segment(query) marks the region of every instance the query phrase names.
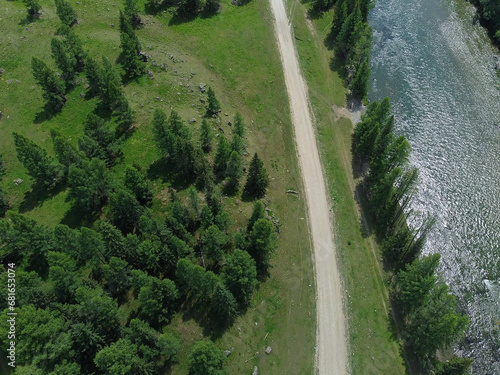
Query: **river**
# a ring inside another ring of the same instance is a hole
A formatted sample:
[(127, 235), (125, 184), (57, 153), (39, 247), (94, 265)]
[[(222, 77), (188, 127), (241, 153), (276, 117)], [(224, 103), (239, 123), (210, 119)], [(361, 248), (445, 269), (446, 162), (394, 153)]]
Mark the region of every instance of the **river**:
[(457, 296), (459, 307), (471, 317), (471, 323), (465, 338), (455, 350), (474, 359), (473, 374), (487, 375), (500, 374), (500, 81), (494, 69), (493, 56), (499, 52), (489, 43), (485, 30), (473, 22), (475, 11), (471, 5), (460, 0), (377, 0), (370, 16), (370, 23), (374, 31), (374, 48), (372, 58), (373, 73), (369, 98), (374, 101), (389, 95), (396, 118), (396, 133), (406, 135), (412, 147), (411, 163), (420, 169), (419, 190), (412, 208), (424, 214), (434, 215), (437, 220), (423, 253), (441, 252), (442, 257), (441, 271), (453, 294)]

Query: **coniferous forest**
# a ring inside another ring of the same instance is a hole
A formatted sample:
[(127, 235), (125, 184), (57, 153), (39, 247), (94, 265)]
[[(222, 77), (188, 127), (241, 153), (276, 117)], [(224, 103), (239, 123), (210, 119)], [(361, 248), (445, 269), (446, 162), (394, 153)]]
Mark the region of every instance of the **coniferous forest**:
[[(41, 90), (46, 112), (53, 116), (66, 110), (67, 94), (84, 79), (86, 83), (86, 98), (97, 98), (97, 105), (79, 126), (83, 130), (75, 143), (53, 128), (50, 132), (52, 150), (46, 150), (27, 134), (11, 133), (17, 156), (30, 179), (32, 191), (49, 197), (65, 190), (71, 205), (71, 224), (57, 224), (53, 229), (11, 209), (7, 194), (0, 190), (0, 258), (5, 268), (15, 272), (16, 292), (15, 303), (11, 304), (7, 289), (1, 289), (0, 309), (6, 313), (15, 305), (17, 320), (15, 374), (161, 374), (168, 370), (180, 347), (180, 339), (166, 329), (176, 311), (190, 311), (208, 332), (222, 331), (231, 325), (237, 316), (244, 313), (259, 283), (267, 278), (276, 246), (277, 228), (267, 213), (263, 201), (270, 180), (262, 159), (247, 148), (245, 118), (236, 111), (230, 136), (213, 132), (214, 122), (220, 115), (221, 105), (213, 89), (208, 86), (205, 116), (202, 121), (200, 135), (196, 137), (176, 110), (155, 109), (151, 124), (158, 158), (148, 170), (124, 161), (122, 146), (134, 133), (137, 117), (123, 90), (124, 84), (146, 75), (148, 64), (136, 32), (141, 26), (138, 1), (126, 0), (117, 14), (120, 54), (116, 64), (106, 57), (89, 55), (75, 29), (79, 16), (67, 0), (56, 0), (53, 6), (61, 22), (50, 42), (52, 62), (33, 56), (30, 67), (34, 80)], [(219, 374), (223, 372), (223, 351), (211, 341), (203, 340), (193, 346), (188, 362), (191, 374)], [(234, 197), (254, 207), (252, 213), (239, 228), (224, 206), (223, 197)], [(216, 1), (202, 3), (185, 1), (176, 5), (176, 14), (183, 18), (200, 12), (216, 12), (219, 6)], [(160, 177), (171, 186), (162, 202), (166, 209), (160, 214), (151, 208), (159, 199), (150, 176)], [(45, 14), (37, 0), (25, 2), (28, 18), (34, 22)], [(2, 348), (9, 349), (9, 323), (3, 318), (0, 324)], [(150, 1), (145, 6), (157, 13), (166, 4)], [(1, 285), (7, 285), (8, 272), (1, 272)], [(5, 167), (0, 157), (0, 177), (5, 173)], [(124, 173), (116, 173), (116, 166)]]

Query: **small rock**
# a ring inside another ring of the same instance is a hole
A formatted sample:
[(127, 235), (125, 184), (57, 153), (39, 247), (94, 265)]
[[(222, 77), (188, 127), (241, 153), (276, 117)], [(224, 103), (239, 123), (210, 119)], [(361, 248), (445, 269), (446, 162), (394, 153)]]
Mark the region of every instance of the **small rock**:
[(155, 100), (160, 101), (160, 98), (159, 97), (155, 97)]
[(24, 29), (27, 31), (29, 31), (29, 28), (27, 27)]
[(193, 123), (197, 121), (196, 118), (192, 118), (188, 121), (191, 123)]
[(219, 131), (223, 133), (224, 133), (224, 130), (220, 127), (218, 127)]
[(213, 68), (213, 65), (211, 64), (209, 64), (210, 68)]
[(228, 113), (224, 113), (225, 116), (228, 116)]
[[(259, 375), (259, 371), (257, 366), (254, 366), (252, 375)], [(233, 3), (235, 2), (234, 0)]]
[(200, 101), (201, 103), (205, 104), (205, 100), (204, 99), (200, 99)]
[(6, 83), (11, 83), (14, 81), (11, 79), (7, 80), (6, 79)]
[(17, 178), (19, 179), (14, 180), (14, 184), (17, 186), (25, 181), (21, 180), (23, 179)]
[(3, 117), (3, 113), (4, 112), (0, 111), (0, 121)]
[(80, 97), (83, 98), (85, 97), (85, 93), (81, 92), (83, 93), (80, 93)]
[(265, 353), (269, 355), (271, 353), (272, 349), (269, 345), (265, 350)]
[(90, 86), (87, 82), (84, 86), (84, 89), (87, 90)]
[(16, 80), (16, 84), (20, 84), (21, 82), (18, 80)]
[(147, 75), (148, 73), (148, 77), (152, 80), (155, 78), (153, 72), (149, 70), (148, 69)]
[(231, 351), (230, 350), (226, 350), (225, 352), (225, 356), (228, 357), (231, 353)]
[(229, 126), (232, 126), (232, 122), (230, 120), (228, 123)]
[(111, 27), (115, 27), (115, 25), (114, 24), (110, 24)]
[(5, 73), (5, 69), (4, 68), (0, 68), (0, 76), (4, 74), (2, 73)]
[(230, 3), (233, 5), (238, 5), (238, 4), (237, 0), (234, 0)]

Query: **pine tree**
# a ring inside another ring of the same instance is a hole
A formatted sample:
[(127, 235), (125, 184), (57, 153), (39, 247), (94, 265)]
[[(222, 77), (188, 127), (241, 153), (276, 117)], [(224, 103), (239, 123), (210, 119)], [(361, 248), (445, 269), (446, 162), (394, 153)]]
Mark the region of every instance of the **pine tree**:
[(235, 249), (232, 255), (227, 258), (226, 265), (222, 278), (225, 284), (240, 304), (244, 305), (249, 302), (253, 292), (258, 284), (257, 277), (256, 261), (245, 251)]
[(48, 157), (46, 151), (27, 138), (17, 133), (13, 133), (17, 154), (19, 160), (27, 170), (29, 175), (35, 180), (35, 183), (41, 185), (49, 187), (55, 185), (60, 179), (62, 175), (62, 166), (50, 157)]
[(70, 27), (74, 25), (77, 21), (77, 15), (76, 13), (68, 2), (64, 0), (55, 0), (56, 10), (56, 12), (62, 23)]
[(109, 204), (110, 212), (113, 224), (125, 233), (131, 232), (136, 226), (143, 211), (143, 208), (132, 193), (126, 189), (121, 188), (110, 195)]
[(74, 31), (70, 30), (69, 31), (66, 36), (65, 45), (69, 54), (76, 60), (75, 70), (78, 72), (83, 72), (85, 68), (85, 64), (86, 54), (83, 48), (81, 40)]
[(72, 164), (79, 166), (81, 165), (83, 156), (81, 152), (67, 140), (58, 132), (52, 129), (50, 133), (52, 139), (54, 151), (59, 162), (64, 166), (65, 174), (68, 174), (69, 166)]
[(348, 7), (347, 0), (338, 0), (335, 6), (333, 21), (333, 24), (331, 29), (330, 36), (335, 42), (339, 34), (345, 21), (348, 16)]
[(69, 191), (68, 197), (73, 200), (78, 207), (87, 213), (100, 209), (107, 201), (112, 184), (112, 179), (109, 171), (106, 167), (104, 161), (97, 159), (92, 159), (90, 162), (84, 161), (81, 168), (71, 165), (69, 169), (68, 179)]
[(123, 68), (125, 72), (125, 76), (130, 79), (139, 77), (145, 73), (145, 67), (143, 62), (141, 58), (138, 53), (137, 44), (127, 33), (123, 32), (120, 34), (121, 46), (122, 52), (120, 56), (120, 60)]
[(218, 283), (215, 288), (212, 303), (212, 311), (214, 316), (218, 321), (218, 323), (224, 326), (230, 324), (235, 318), (237, 314), (237, 303), (235, 298), (231, 292), (221, 283)]
[(247, 225), (247, 231), (251, 231), (252, 228), (255, 223), (258, 219), (264, 219), (265, 217), (265, 211), (263, 203), (259, 200), (254, 203), (253, 211)]
[(43, 97), (51, 108), (56, 111), (61, 111), (66, 102), (65, 91), (65, 86), (57, 76), (54, 71), (49, 68), (43, 61), (33, 56), (32, 61), (32, 68), (34, 79), (41, 88), (43, 92)]
[(245, 185), (244, 190), (247, 194), (256, 198), (262, 198), (265, 194), (267, 188), (269, 184), (269, 178), (263, 164), (262, 160), (259, 159), (257, 153), (255, 153), (251, 161), (249, 169), (247, 181)]
[(237, 191), (239, 187), (239, 181), (243, 173), (243, 167), (241, 157), (239, 153), (235, 151), (233, 151), (227, 164), (227, 167), (225, 171), (225, 178), (227, 178), (227, 187), (228, 191), (233, 192), (233, 193)]
[(134, 28), (136, 28), (140, 26), (142, 21), (139, 15), (139, 8), (138, 1), (136, 0), (125, 0), (124, 2), (125, 8), (124, 12), (125, 16), (128, 21), (133, 27)]
[(217, 116), (221, 108), (220, 104), (214, 93), (213, 89), (209, 86), (207, 93), (208, 97), (208, 101), (207, 116)]
[(103, 74), (102, 69), (99, 65), (95, 59), (90, 57), (86, 59), (85, 69), (85, 73), (92, 93), (99, 95), (102, 90), (103, 78)]
[(274, 229), (271, 223), (265, 219), (258, 219), (253, 226), (249, 236), (249, 242), (248, 251), (253, 258), (255, 259), (258, 270), (260, 274), (265, 274), (270, 266), (270, 261), (272, 253), (276, 250), (277, 246)]
[(63, 73), (63, 78), (71, 84), (75, 77), (76, 73), (75, 69), (76, 67), (76, 60), (74, 56), (69, 56), (65, 46), (60, 40), (56, 38), (52, 38), (51, 42), (51, 46), (52, 56), (57, 66)]
[(353, 79), (350, 84), (351, 91), (354, 97), (365, 100), (368, 92), (368, 82), (371, 74), (371, 70), (366, 59), (357, 70), (355, 75)]
[(238, 112), (237, 112), (234, 119), (234, 123), (232, 137), (233, 137), (231, 145), (232, 150), (236, 151), (241, 155), (245, 152), (244, 138), (245, 130), (242, 115)]
[(207, 153), (211, 151), (212, 147), (213, 132), (211, 127), (208, 123), (206, 119), (203, 119), (202, 121), (200, 138), (203, 151)]
[(28, 15), (28, 18), (38, 18), (40, 14), (42, 8), (38, 0), (24, 0)]
[(214, 160), (215, 168), (220, 171), (225, 171), (228, 162), (231, 156), (232, 151), (230, 146), (226, 138), (222, 134), (219, 138), (216, 154)]
[(153, 188), (151, 182), (145, 178), (145, 177), (140, 171), (133, 167), (127, 166), (125, 173), (124, 184), (126, 188), (133, 192), (137, 200), (143, 205), (149, 204), (153, 199)]

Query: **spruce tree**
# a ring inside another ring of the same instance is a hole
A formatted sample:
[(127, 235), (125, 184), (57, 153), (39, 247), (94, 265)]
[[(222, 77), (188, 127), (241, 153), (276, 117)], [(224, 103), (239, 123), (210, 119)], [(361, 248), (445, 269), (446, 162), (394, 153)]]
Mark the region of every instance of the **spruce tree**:
[(229, 192), (233, 193), (237, 191), (239, 187), (239, 180), (243, 173), (243, 167), (241, 157), (239, 153), (235, 151), (233, 151), (227, 164), (227, 167), (225, 171), (225, 178), (227, 178), (227, 188)]
[(6, 213), (9, 208), (9, 203), (5, 193), (1, 187), (0, 189), (0, 218), (5, 216)]
[(259, 159), (257, 153), (255, 153), (251, 161), (249, 169), (248, 176), (244, 189), (247, 194), (256, 198), (262, 198), (265, 194), (267, 188), (269, 184), (269, 178), (263, 164), (262, 160)]
[(68, 2), (64, 0), (55, 0), (56, 10), (56, 12), (58, 16), (63, 24), (68, 26), (69, 27), (73, 26), (77, 21), (77, 15), (76, 13)]
[(43, 92), (43, 97), (46, 101), (47, 105), (56, 111), (61, 111), (66, 101), (65, 92), (65, 86), (57, 76), (54, 71), (49, 68), (43, 61), (33, 56), (32, 61), (32, 70), (34, 78), (37, 83), (41, 88)]
[(55, 185), (58, 182), (62, 175), (62, 166), (47, 155), (46, 151), (27, 138), (17, 133), (13, 133), (14, 138), (14, 142), (19, 160), (27, 170), (28, 174), (34, 179), (36, 184), (48, 187)]
[(368, 60), (365, 60), (357, 70), (355, 75), (350, 85), (351, 91), (354, 97), (358, 98), (362, 100), (366, 99), (367, 94), (369, 89), (368, 82), (371, 74), (371, 70), (368, 63)]
[(120, 36), (122, 52), (120, 58), (121, 64), (125, 72), (125, 76), (130, 79), (139, 77), (145, 73), (145, 67), (143, 62), (141, 58), (138, 54), (135, 41), (131, 39), (129, 35), (122, 32)]
[(213, 133), (210, 125), (209, 124), (206, 119), (203, 119), (202, 121), (200, 138), (203, 151), (207, 153), (211, 151), (212, 147), (212, 145)]
[(345, 21), (348, 16), (348, 3), (347, 5), (348, 0), (338, 0), (335, 6), (334, 13), (333, 22), (330, 34), (330, 37), (334, 40), (332, 41), (336, 41), (339, 34)]
[(213, 90), (210, 86), (207, 91), (208, 99), (207, 116), (216, 116), (219, 112), (221, 108), (220, 104)]

